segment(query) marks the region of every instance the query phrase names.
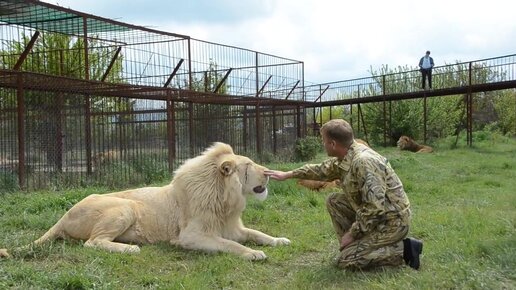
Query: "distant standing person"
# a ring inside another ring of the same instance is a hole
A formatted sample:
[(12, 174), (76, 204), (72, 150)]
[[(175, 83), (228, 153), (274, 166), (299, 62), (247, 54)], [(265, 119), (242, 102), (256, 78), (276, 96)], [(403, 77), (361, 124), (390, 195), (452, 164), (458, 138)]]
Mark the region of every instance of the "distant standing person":
[(434, 66), (434, 62), (432, 57), (430, 57), (430, 51), (426, 51), (426, 54), (420, 59), (419, 64), (420, 70), (422, 74), (422, 89), (425, 89), (425, 83), (427, 77), (428, 79), (429, 88), (432, 89), (432, 70)]

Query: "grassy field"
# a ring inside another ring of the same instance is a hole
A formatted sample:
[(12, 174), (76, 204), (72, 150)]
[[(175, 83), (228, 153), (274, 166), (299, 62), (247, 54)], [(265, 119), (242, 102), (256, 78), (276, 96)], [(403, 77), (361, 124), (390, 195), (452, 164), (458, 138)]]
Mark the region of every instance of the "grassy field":
[[(410, 235), (424, 240), (425, 245), (420, 272), (407, 268), (385, 268), (367, 272), (348, 272), (334, 268), (333, 257), (337, 254), (338, 244), (325, 208), (325, 192), (316, 193), (298, 187), (293, 180), (283, 182), (271, 181), (270, 196), (265, 202), (250, 201), (243, 217), (245, 225), (273, 235), (288, 237), (293, 243), (289, 246), (273, 248), (250, 245), (256, 249), (261, 249), (269, 256), (264, 262), (249, 262), (228, 254), (208, 254), (187, 251), (164, 244), (143, 246), (140, 255), (112, 254), (82, 247), (81, 242), (59, 241), (32, 250), (18, 251), (14, 258), (0, 260), (0, 289), (252, 289), (516, 289), (516, 140), (496, 135), (475, 135), (474, 148), (462, 146), (451, 150), (451, 140), (444, 140), (435, 145), (436, 152), (432, 154), (416, 154), (391, 148), (378, 148), (379, 152), (388, 157), (404, 184), (412, 205), (414, 216)], [(101, 187), (56, 192), (20, 192), (0, 195), (0, 248), (13, 248), (24, 245), (37, 238), (56, 222), (65, 211), (88, 194), (107, 192)], [(272, 169), (293, 169), (301, 164), (268, 164)]]

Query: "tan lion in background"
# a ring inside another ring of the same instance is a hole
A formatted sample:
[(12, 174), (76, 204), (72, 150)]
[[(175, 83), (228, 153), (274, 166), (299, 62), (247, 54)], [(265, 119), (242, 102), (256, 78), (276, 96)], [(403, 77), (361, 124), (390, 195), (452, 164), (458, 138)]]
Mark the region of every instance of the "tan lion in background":
[(99, 152), (97, 153), (93, 156), (92, 161), (94, 167), (97, 168), (105, 164), (111, 163), (116, 161), (120, 159), (120, 152), (115, 150), (107, 150), (109, 151)]
[[(75, 205), (47, 232), (33, 243), (39, 244), (59, 238), (68, 238), (86, 241), (83, 246), (97, 248), (112, 252), (136, 253), (140, 251), (139, 245), (164, 241), (183, 248), (208, 252), (226, 252), (235, 254), (250, 260), (259, 260), (267, 258), (264, 252), (241, 245), (249, 240), (259, 245), (268, 245), (273, 246), (290, 244), (287, 238), (276, 238), (253, 229), (246, 228), (240, 217), (245, 208), (247, 197), (254, 196), (262, 200), (267, 197), (267, 189), (268, 177), (264, 175), (265, 168), (255, 163), (249, 158), (235, 154), (228, 144), (216, 143), (199, 156), (188, 160), (176, 170), (171, 184), (161, 187), (148, 187), (100, 195), (94, 194), (87, 197)], [(0, 256), (8, 256), (7, 251), (2, 249)]]
[(415, 142), (414, 140), (407, 136), (401, 136), (397, 142), (397, 145), (400, 150), (407, 150), (412, 152), (423, 153), (429, 153), (433, 152), (433, 148), (429, 146), (425, 145), (421, 145)]
[(311, 180), (303, 179), (299, 179), (296, 183), (311, 190), (318, 191), (320, 191), (329, 188), (335, 188), (339, 187), (340, 183), (340, 181), (339, 180), (327, 181)]

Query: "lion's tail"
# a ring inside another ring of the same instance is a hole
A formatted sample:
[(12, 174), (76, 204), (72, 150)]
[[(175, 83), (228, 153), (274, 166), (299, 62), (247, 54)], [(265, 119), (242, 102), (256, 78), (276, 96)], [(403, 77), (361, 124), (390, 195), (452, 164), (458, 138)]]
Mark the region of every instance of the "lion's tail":
[[(34, 245), (39, 245), (45, 243), (45, 242), (54, 240), (62, 236), (61, 233), (61, 229), (60, 222), (57, 222), (53, 227), (48, 230), (45, 234), (35, 241), (28, 245), (23, 246), (16, 249), (15, 251), (21, 250), (29, 248)], [(3, 258), (9, 258), (10, 254), (8, 253), (7, 249), (0, 249), (0, 259)]]
[(7, 251), (7, 249), (0, 249), (0, 258), (8, 258), (10, 256)]
[(58, 221), (55, 225), (50, 228), (45, 234), (38, 239), (31, 244), (38, 245), (45, 243), (45, 242), (54, 240), (60, 237), (62, 237), (61, 225), (61, 221)]

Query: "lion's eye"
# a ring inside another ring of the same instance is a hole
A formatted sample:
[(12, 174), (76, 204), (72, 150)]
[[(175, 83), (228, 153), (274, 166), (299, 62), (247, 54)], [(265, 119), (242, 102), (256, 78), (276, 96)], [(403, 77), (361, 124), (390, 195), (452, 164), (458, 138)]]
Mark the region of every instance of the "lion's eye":
[(246, 167), (245, 174), (245, 184), (247, 184), (248, 178), (248, 173), (249, 165), (251, 164), (248, 163)]

